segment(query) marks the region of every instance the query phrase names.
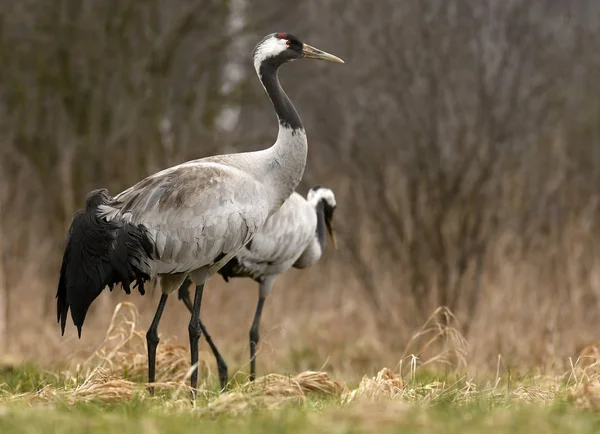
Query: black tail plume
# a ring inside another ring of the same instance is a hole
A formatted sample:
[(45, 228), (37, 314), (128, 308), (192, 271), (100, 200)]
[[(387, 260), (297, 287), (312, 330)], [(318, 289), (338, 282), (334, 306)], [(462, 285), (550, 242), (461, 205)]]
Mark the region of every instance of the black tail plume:
[(68, 310), (71, 309), (71, 315), (79, 336), (89, 307), (107, 285), (111, 288), (120, 283), (127, 294), (130, 294), (130, 284), (135, 281), (140, 293), (144, 295), (144, 282), (149, 279), (148, 259), (152, 256), (153, 247), (146, 229), (143, 225), (132, 225), (116, 218), (110, 221), (98, 217), (98, 206), (109, 205), (115, 202), (105, 189), (91, 191), (88, 195), (85, 208), (75, 213), (69, 231), (61, 268), (57, 294), (57, 319), (64, 334)]

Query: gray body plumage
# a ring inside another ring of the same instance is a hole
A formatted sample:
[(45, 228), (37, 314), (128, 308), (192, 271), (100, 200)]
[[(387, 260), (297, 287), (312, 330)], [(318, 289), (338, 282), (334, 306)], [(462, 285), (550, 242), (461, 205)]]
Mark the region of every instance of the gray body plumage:
[(316, 263), (322, 255), (322, 248), (316, 235), (317, 223), (317, 217), (315, 207), (299, 194), (294, 192), (275, 214), (271, 216), (249, 244), (243, 247), (235, 256), (237, 264), (232, 269), (231, 277), (249, 277), (259, 282), (270, 276), (276, 276), (293, 267), (298, 268), (306, 268)]
[[(169, 168), (150, 176), (116, 196), (113, 204), (100, 206), (99, 215), (109, 221), (119, 219), (131, 223), (144, 225), (154, 245), (155, 255), (148, 262), (149, 268), (145, 271), (152, 277), (159, 276), (163, 293), (169, 293), (177, 289), (187, 274), (196, 282), (204, 282), (234, 256), (238, 250), (250, 241), (272, 213), (278, 209), (300, 180), (306, 160), (306, 136), (303, 130), (294, 130), (281, 127), (277, 142), (269, 150), (212, 157), (191, 161)], [(282, 141), (287, 142), (288, 152), (280, 151)], [(293, 152), (289, 152), (291, 142)]]

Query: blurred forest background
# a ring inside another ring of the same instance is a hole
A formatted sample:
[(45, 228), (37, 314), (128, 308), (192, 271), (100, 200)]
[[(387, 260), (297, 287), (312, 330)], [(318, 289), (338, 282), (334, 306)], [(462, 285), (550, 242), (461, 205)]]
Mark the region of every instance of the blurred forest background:
[[(265, 34), (284, 30), (347, 61), (340, 67), (305, 60), (281, 69), (281, 81), (303, 118), (309, 138), (309, 162), (299, 192), (319, 183), (334, 189), (339, 206), (335, 217), (340, 246), (307, 271), (292, 271), (278, 280), (265, 308), (258, 365), (261, 374), (269, 370), (327, 368), (359, 371), (398, 363), (411, 336), (438, 306), (447, 306), (458, 318), (456, 326), (469, 342), (469, 362), (480, 369), (495, 369), (499, 353), (508, 365), (524, 368), (562, 365), (582, 347), (600, 337), (600, 3), (590, 0), (309, 0), (289, 3), (270, 0), (1, 0), (0, 9), (0, 330), (3, 352), (48, 361), (91, 348), (102, 340), (114, 306), (121, 300), (133, 301), (143, 314), (142, 330), (148, 327), (159, 297), (105, 292), (92, 307), (80, 342), (71, 327), (63, 339), (55, 320), (55, 290), (67, 227), (89, 190), (105, 186), (114, 195), (150, 173), (187, 160), (219, 153), (255, 150), (271, 145), (278, 129), (274, 112), (253, 70), (250, 51)], [(238, 278), (226, 285), (218, 275), (209, 282), (202, 308), (203, 319), (226, 359), (247, 364), (248, 332), (257, 296), (256, 284)], [(162, 336), (186, 344), (188, 312), (173, 296), (159, 330)]]

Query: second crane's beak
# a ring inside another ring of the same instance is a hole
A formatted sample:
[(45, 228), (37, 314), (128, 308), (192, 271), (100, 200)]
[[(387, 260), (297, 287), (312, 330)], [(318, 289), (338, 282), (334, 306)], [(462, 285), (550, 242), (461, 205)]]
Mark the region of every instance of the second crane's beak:
[(332, 224), (331, 219), (326, 219), (326, 226), (332, 241), (333, 246), (337, 251), (337, 243), (335, 234), (333, 228)]
[(321, 60), (328, 61), (336, 63), (345, 63), (341, 58), (315, 48), (307, 44), (303, 44), (302, 50), (302, 54), (304, 58), (309, 58)]

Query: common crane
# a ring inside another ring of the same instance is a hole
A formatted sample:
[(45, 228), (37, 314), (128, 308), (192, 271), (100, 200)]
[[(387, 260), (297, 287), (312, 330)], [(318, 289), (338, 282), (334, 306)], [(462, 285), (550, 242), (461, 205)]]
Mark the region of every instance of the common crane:
[[(273, 213), (251, 241), (245, 246), (222, 268), (218, 272), (227, 282), (230, 277), (250, 277), (259, 284), (259, 298), (249, 335), (250, 341), (250, 381), (256, 378), (256, 346), (259, 341), (259, 329), (264, 302), (271, 290), (278, 275), (293, 267), (301, 269), (312, 266), (320, 259), (325, 247), (326, 229), (330, 235), (335, 249), (336, 243), (332, 222), (336, 201), (333, 191), (325, 187), (315, 186), (309, 191), (306, 200), (295, 191), (277, 212)], [(227, 387), (228, 378), (227, 367), (221, 355), (207, 332), (204, 324), (201, 324), (202, 331), (216, 359), (222, 390)], [(179, 289), (178, 296), (191, 312), (193, 308), (189, 292), (190, 281), (187, 277)]]
[(120, 283), (126, 293), (130, 293), (130, 286), (134, 281), (143, 296), (145, 281), (157, 277), (162, 293), (154, 318), (147, 333), (149, 382), (154, 383), (158, 327), (168, 296), (179, 287), (187, 275), (197, 285), (188, 329), (189, 335), (192, 367), (191, 384), (193, 398), (197, 384), (198, 341), (200, 336), (200, 307), (205, 282), (234, 256), (256, 233), (293, 192), (303, 175), (307, 154), (307, 139), (301, 119), (279, 83), (278, 68), (285, 63), (302, 57), (342, 63), (342, 59), (303, 43), (293, 35), (286, 33), (272, 33), (263, 38), (253, 50), (254, 68), (273, 105), (279, 121), (278, 135), (274, 145), (264, 150), (209, 157), (190, 161), (168, 168), (148, 177), (114, 197), (105, 190), (96, 190), (89, 193), (84, 208), (74, 215), (68, 234), (57, 291), (57, 316), (63, 335), (69, 308), (79, 336), (89, 307), (107, 285), (111, 288)]

